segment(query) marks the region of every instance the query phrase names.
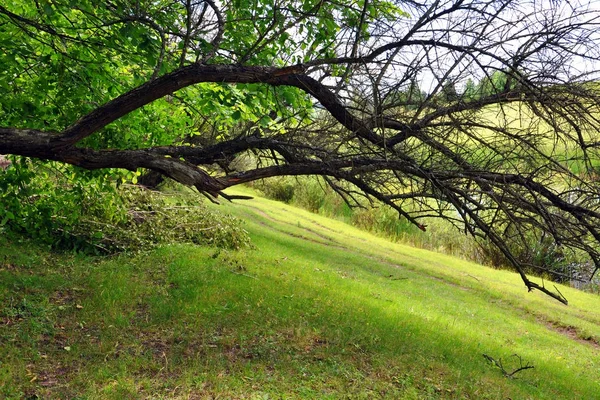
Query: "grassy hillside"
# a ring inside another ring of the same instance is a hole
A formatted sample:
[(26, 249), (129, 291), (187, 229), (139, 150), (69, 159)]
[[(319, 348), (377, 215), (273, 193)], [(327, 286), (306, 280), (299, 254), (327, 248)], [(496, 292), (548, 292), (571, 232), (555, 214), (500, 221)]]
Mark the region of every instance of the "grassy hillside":
[[(79, 398), (102, 399), (149, 398), (182, 399), (221, 398), (277, 399), (281, 398), (504, 399), (600, 399), (600, 298), (560, 287), (571, 303), (568, 307), (538, 293), (527, 293), (516, 274), (489, 269), (451, 257), (387, 242), (342, 224), (262, 198), (219, 206), (244, 219), (257, 249), (236, 252), (186, 245), (165, 247), (144, 255), (103, 259), (54, 255), (25, 243), (10, 243), (0, 238), (0, 398)], [(527, 363), (533, 367), (508, 378), (484, 354), (502, 363), (507, 373)]]

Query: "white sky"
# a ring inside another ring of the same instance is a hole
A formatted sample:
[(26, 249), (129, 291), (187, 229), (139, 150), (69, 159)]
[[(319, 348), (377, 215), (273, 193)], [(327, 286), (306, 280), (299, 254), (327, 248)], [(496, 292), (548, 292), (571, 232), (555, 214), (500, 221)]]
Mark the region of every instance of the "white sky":
[[(501, 39), (505, 41), (502, 47), (494, 50), (503, 53), (512, 53), (526, 42), (530, 38), (523, 34), (534, 34), (539, 32), (542, 21), (549, 16), (564, 23), (580, 23), (585, 21), (573, 17), (573, 9), (588, 9), (585, 20), (597, 24), (596, 32), (590, 32), (590, 40), (596, 44), (594, 49), (584, 49), (573, 46), (572, 50), (585, 52), (589, 56), (593, 56), (595, 60), (586, 59), (582, 57), (574, 57), (568, 62), (562, 63), (562, 73), (564, 77), (568, 76), (584, 75), (591, 71), (596, 71), (595, 75), (586, 77), (598, 79), (600, 76), (597, 72), (600, 68), (600, 0), (582, 1), (568, 1), (532, 0), (528, 2), (521, 2), (518, 9), (505, 11), (504, 17), (515, 22), (509, 35)], [(454, 62), (456, 55), (452, 56), (441, 48), (437, 53), (438, 57), (434, 56), (430, 59), (429, 69), (422, 70), (419, 76), (421, 89), (429, 93), (437, 86), (439, 76), (449, 69)], [(462, 87), (468, 78), (477, 81), (485, 76), (482, 70), (469, 68), (469, 73), (462, 76), (453, 73), (449, 76), (461, 82), (457, 85)], [(465, 44), (465, 37), (457, 32), (452, 32), (447, 39), (448, 42)], [(449, 28), (449, 21), (440, 20), (433, 24), (432, 28), (441, 29)], [(493, 64), (491, 57), (479, 56), (479, 61), (485, 65)], [(494, 36), (499, 39), (498, 35), (500, 31), (488, 30), (490, 38)], [(407, 61), (417, 53), (413, 53), (406, 56)], [(467, 43), (472, 43), (472, 39), (467, 39)], [(556, 75), (561, 75), (560, 71), (555, 71)], [(460, 69), (465, 69), (460, 67), (456, 69), (457, 74)], [(464, 62), (473, 62), (469, 59)], [(412, 26), (414, 20), (409, 22)]]

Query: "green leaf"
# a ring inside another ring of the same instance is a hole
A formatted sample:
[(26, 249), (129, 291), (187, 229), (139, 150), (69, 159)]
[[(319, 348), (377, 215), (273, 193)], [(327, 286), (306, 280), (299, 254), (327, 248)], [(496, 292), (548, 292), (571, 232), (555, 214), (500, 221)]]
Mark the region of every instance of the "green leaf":
[(54, 10), (50, 4), (44, 4), (43, 7), (45, 14), (49, 15), (47, 16), (52, 16), (54, 14)]
[(287, 90), (283, 92), (283, 96), (286, 102), (291, 106), (295, 106), (297, 103), (297, 96), (292, 92)]

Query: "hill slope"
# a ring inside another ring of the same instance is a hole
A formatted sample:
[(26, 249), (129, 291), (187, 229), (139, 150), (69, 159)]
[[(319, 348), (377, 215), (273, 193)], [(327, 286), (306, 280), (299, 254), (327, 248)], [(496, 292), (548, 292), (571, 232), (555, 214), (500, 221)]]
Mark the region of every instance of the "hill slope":
[[(600, 301), (598, 297), (559, 287), (572, 304), (565, 306), (538, 293), (527, 293), (516, 274), (492, 270), (455, 258), (394, 244), (336, 222), (273, 201), (258, 199), (219, 207), (243, 218), (257, 248), (237, 252), (185, 245), (164, 247), (149, 254), (105, 260), (51, 255), (42, 250), (4, 241), (0, 253), (0, 397), (59, 398), (357, 398), (589, 399), (600, 398)], [(509, 378), (490, 359), (496, 360), (509, 373), (521, 366), (533, 365)]]

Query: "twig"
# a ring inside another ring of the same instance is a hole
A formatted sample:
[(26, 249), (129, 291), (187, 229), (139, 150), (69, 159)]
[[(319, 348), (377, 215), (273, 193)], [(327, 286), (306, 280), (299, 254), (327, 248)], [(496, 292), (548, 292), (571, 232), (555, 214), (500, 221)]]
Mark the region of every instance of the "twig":
[(559, 295), (563, 297), (563, 299), (567, 299), (566, 298), (560, 291), (557, 287), (556, 285), (553, 285), (555, 289), (559, 294)]
[(521, 356), (514, 354), (510, 357), (516, 357), (519, 361), (519, 367), (515, 369), (511, 372), (508, 372), (503, 366), (501, 357), (497, 360), (490, 356), (484, 353), (483, 357), (487, 360), (494, 366), (498, 367), (502, 372), (504, 376), (509, 378), (513, 378), (517, 373), (527, 369), (532, 369), (535, 367), (527, 362), (524, 366)]

